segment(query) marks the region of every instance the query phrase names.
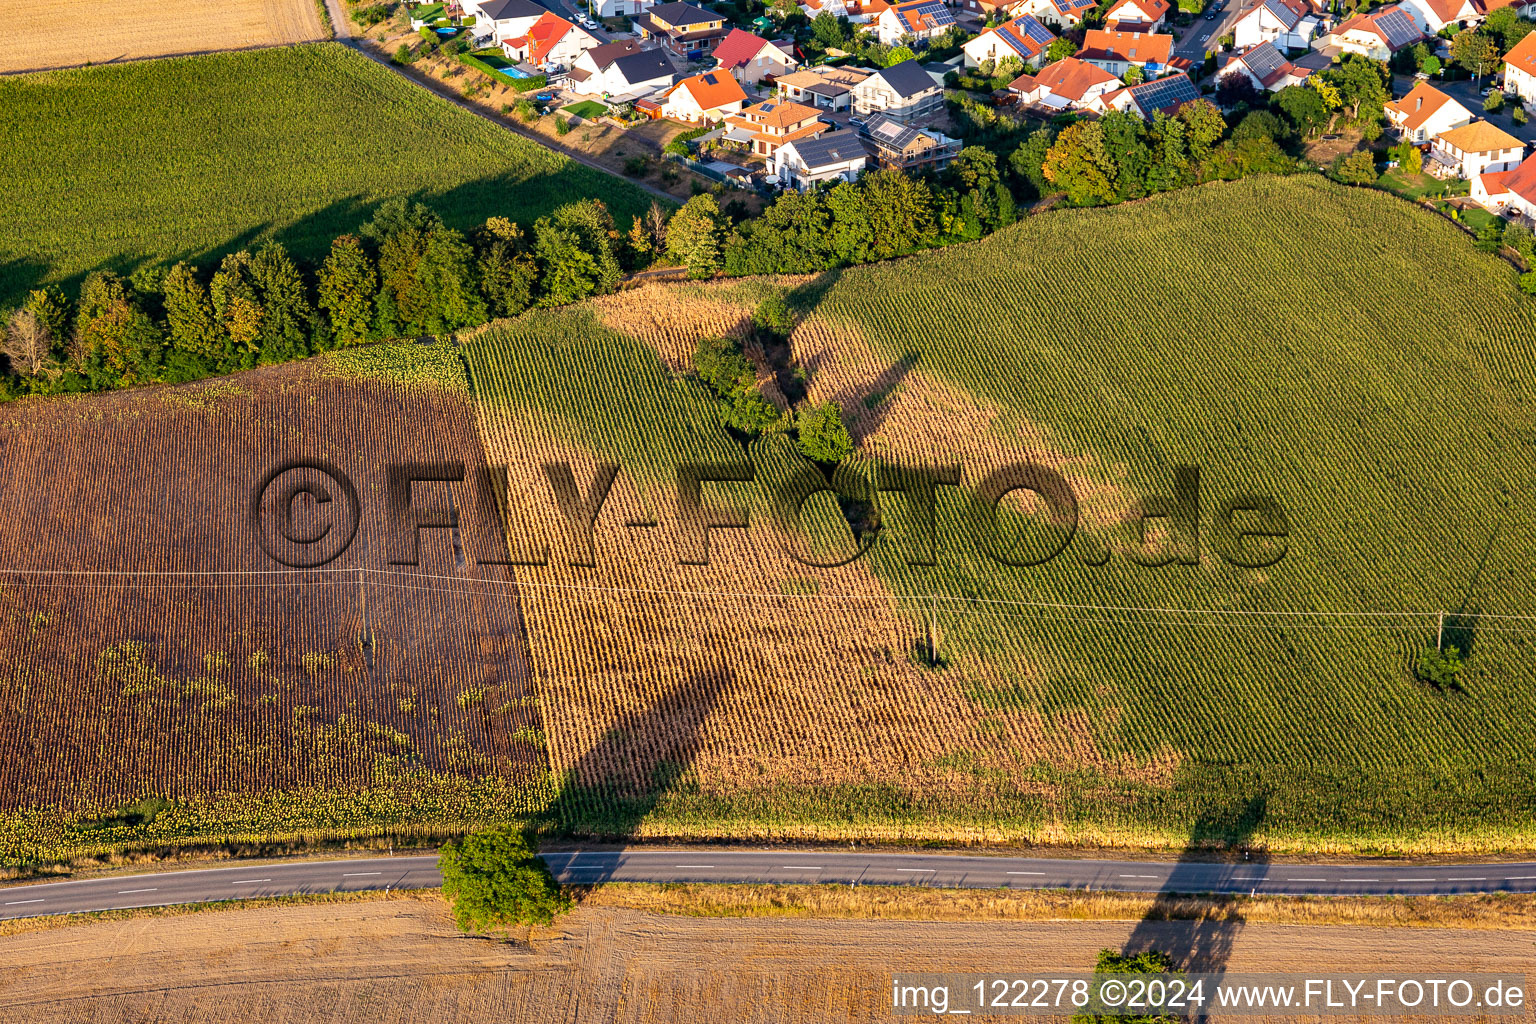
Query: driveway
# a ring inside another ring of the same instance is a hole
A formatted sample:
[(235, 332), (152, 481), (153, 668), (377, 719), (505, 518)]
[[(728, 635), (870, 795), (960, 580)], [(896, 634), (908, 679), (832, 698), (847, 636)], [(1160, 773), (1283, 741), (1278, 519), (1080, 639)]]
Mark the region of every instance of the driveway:
[[(1528, 144), (1536, 143), (1536, 110), (1532, 110), (1533, 119), (1525, 125), (1515, 125), (1511, 114), (1512, 106), (1508, 101), (1500, 112), (1490, 114), (1483, 111), (1484, 98), (1480, 91), (1496, 83), (1490, 76), (1484, 76), (1480, 84), (1476, 79), (1453, 82), (1446, 82), (1431, 76), (1430, 84), (1445, 93), (1470, 110), (1475, 117), (1486, 120)], [(1410, 91), (1416, 82), (1412, 76), (1396, 75), (1393, 81), (1394, 95), (1400, 97)]]

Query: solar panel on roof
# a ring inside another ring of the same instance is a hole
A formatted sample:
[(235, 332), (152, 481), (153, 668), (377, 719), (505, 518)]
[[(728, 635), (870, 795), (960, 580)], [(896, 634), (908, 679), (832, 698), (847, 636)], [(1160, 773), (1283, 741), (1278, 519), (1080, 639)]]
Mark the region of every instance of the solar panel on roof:
[(1256, 76), (1263, 80), (1280, 69), (1285, 62), (1284, 58), (1271, 43), (1266, 42), (1251, 49), (1242, 56), (1243, 61), (1253, 72)]
[(1186, 75), (1174, 75), (1169, 77), (1131, 87), (1137, 104), (1143, 111), (1163, 110), (1199, 99), (1198, 91)]
[(1279, 0), (1265, 0), (1264, 7), (1279, 20), (1287, 30), (1294, 28), (1302, 16)]
[(1409, 44), (1419, 39), (1421, 34), (1410, 17), (1400, 8), (1393, 7), (1378, 13), (1374, 19), (1378, 27), (1385, 33), (1389, 46), (1396, 49)]
[(1054, 34), (1033, 16), (1025, 16), (1014, 23), (1013, 28), (1023, 36), (1042, 45), (1048, 45), (1055, 40)]

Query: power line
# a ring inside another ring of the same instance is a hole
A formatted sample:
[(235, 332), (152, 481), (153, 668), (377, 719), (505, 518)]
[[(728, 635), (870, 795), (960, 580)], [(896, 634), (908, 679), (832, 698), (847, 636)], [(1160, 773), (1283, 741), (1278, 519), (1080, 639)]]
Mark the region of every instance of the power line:
[[(884, 602), (935, 601), (1049, 612), (1192, 617), (1194, 621), (1182, 624), (1238, 625), (1228, 619), (1317, 620), (1359, 620), (1362, 626), (1394, 619), (1411, 621), (1436, 619), (1447, 614), (1441, 611), (1357, 611), (1194, 608), (1049, 602), (931, 593), (839, 594), (796, 594), (767, 591), (686, 590), (543, 582), (523, 579), (506, 580), (368, 568), (317, 568), (301, 569), (237, 570), (58, 570), (0, 569), (0, 576), (123, 580), (140, 576), (155, 580), (181, 579), (188, 583), (83, 583), (19, 582), (11, 585), (41, 589), (100, 590), (272, 589), (307, 586), (351, 586), (361, 581), (353, 575), (454, 583), (456, 587), (413, 587), (374, 578), (373, 585), (476, 596), (486, 591), (466, 587), (529, 588), (653, 597), (700, 599), (872, 601)], [(1536, 622), (1536, 615), (1477, 614), (1448, 616), (1454, 620)], [(1084, 618), (1080, 616), (1052, 616), (1046, 621), (1074, 621), (1104, 624), (1137, 624), (1138, 620)], [(226, 581), (243, 577), (262, 577), (265, 582), (237, 583)], [(348, 579), (324, 578), (347, 573)], [(1158, 624), (1142, 619), (1139, 624)]]

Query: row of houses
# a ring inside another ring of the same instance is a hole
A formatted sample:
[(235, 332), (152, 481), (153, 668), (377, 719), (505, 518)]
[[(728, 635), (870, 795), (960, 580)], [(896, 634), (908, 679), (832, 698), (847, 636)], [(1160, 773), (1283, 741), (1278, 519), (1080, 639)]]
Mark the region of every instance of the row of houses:
[(1185, 72), (1180, 72), (1128, 86), (1122, 79), (1094, 63), (1074, 57), (1067, 57), (1047, 65), (1034, 73), (1025, 73), (1009, 84), (1008, 90), (1021, 104), (1038, 107), (1047, 112), (1079, 110), (1099, 114), (1120, 110), (1149, 120), (1155, 113), (1174, 114), (1186, 104), (1200, 99), (1200, 92)]

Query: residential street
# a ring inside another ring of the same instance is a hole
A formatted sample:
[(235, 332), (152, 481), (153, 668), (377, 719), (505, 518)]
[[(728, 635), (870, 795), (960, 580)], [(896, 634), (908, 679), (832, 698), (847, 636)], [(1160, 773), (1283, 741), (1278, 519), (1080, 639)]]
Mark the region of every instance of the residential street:
[(1248, 9), (1248, 4), (1229, 0), (1228, 8), (1223, 11), (1223, 17), (1208, 21), (1203, 13), (1196, 16), (1196, 20), (1176, 43), (1173, 49), (1174, 56), (1185, 58), (1197, 64), (1202, 61), (1207, 50), (1213, 48), (1218, 40), (1235, 24), (1240, 11)]

